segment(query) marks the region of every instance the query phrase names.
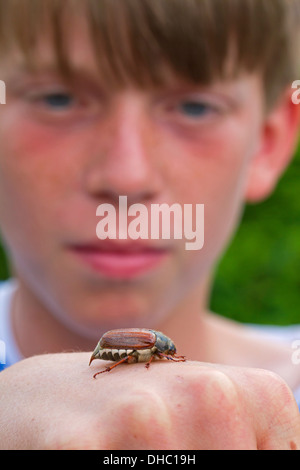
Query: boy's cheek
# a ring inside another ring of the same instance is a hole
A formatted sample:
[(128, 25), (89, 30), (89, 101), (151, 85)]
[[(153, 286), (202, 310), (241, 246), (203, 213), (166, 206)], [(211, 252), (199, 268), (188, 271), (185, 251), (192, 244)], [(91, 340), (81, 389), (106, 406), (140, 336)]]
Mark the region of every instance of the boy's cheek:
[[(42, 135), (37, 138), (26, 125), (21, 129), (17, 126), (12, 129), (6, 127), (7, 132), (0, 124), (0, 221), (1, 231), (8, 244), (25, 252), (42, 249), (42, 245), (46, 243), (45, 234), (48, 228), (51, 232), (51, 226), (53, 222), (50, 209), (59, 194), (57, 185), (55, 190), (54, 185), (49, 178), (47, 156), (42, 150), (45, 146)], [(41, 150), (41, 154), (35, 153), (37, 147)]]
[[(45, 205), (40, 211), (44, 212), (56, 198), (61, 198), (60, 189), (63, 174), (67, 185), (66, 174), (70, 174), (70, 168), (64, 168), (64, 155), (71, 153), (56, 135), (26, 120), (22, 115), (18, 119), (15, 115), (15, 111), (9, 111), (0, 115), (0, 194), (7, 194), (6, 204), (15, 203), (21, 212), (22, 207), (26, 208), (26, 212), (34, 211), (35, 206)], [(38, 214), (41, 218), (42, 213)]]

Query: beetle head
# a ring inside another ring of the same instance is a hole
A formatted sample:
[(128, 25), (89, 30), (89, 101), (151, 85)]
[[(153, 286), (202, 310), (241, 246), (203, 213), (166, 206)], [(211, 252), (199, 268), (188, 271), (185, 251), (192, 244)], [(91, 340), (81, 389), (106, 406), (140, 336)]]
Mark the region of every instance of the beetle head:
[(156, 341), (155, 345), (157, 348), (159, 352), (166, 354), (172, 355), (176, 354), (176, 349), (175, 345), (171, 339), (162, 333), (163, 332), (157, 331), (152, 330), (150, 331), (154, 331), (154, 332), (156, 336)]
[(169, 340), (168, 346), (169, 350), (168, 348), (168, 354), (172, 355), (171, 356), (176, 354), (176, 348), (174, 343), (172, 342), (174, 341)]

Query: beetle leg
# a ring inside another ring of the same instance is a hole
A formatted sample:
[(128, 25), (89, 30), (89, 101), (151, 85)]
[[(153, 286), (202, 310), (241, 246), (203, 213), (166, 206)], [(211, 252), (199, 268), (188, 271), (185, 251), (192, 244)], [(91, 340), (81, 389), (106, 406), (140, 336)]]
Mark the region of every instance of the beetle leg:
[(122, 363), (127, 362), (130, 356), (127, 356), (125, 357), (119, 361), (115, 363), (111, 366), (105, 367), (107, 368), (103, 370), (94, 374), (93, 377), (95, 379), (97, 375), (101, 374), (102, 373), (111, 371), (113, 368), (121, 364)]
[(150, 365), (154, 358), (154, 355), (152, 355), (150, 359), (145, 365), (145, 366), (147, 369), (151, 366)]
[(168, 355), (158, 352), (159, 353), (155, 353), (161, 358), (163, 358), (163, 357), (169, 360), (171, 360), (177, 362), (184, 362), (186, 361), (185, 356), (172, 356)]
[(186, 360), (186, 356), (180, 355), (176, 355), (172, 357), (175, 357), (175, 359), (179, 359), (179, 362), (185, 362)]

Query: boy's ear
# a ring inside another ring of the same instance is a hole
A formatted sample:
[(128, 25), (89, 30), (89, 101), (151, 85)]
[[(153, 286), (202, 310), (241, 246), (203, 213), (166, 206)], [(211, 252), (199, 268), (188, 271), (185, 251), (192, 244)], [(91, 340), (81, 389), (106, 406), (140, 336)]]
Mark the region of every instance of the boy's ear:
[(291, 160), (294, 154), (296, 146), (300, 123), (300, 105), (293, 104), (291, 88), (288, 89), (283, 95), (276, 106), (269, 112), (264, 121), (260, 146), (253, 158), (250, 164), (248, 180), (246, 187), (245, 198), (247, 202), (255, 202), (263, 200), (271, 194), (279, 179)]

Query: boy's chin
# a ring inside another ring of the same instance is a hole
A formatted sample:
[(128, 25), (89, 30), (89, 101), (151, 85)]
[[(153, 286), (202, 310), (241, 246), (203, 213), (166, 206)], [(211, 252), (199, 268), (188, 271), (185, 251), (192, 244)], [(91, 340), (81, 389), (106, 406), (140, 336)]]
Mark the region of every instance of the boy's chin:
[(107, 302), (97, 305), (97, 308), (83, 304), (81, 308), (77, 305), (68, 307), (68, 311), (61, 315), (59, 319), (69, 329), (81, 336), (85, 336), (93, 339), (103, 332), (116, 328), (149, 327), (153, 326), (155, 319), (155, 314), (152, 307), (149, 305), (138, 306), (132, 307), (124, 305), (111, 305)]

